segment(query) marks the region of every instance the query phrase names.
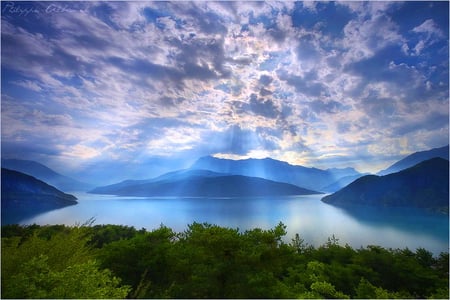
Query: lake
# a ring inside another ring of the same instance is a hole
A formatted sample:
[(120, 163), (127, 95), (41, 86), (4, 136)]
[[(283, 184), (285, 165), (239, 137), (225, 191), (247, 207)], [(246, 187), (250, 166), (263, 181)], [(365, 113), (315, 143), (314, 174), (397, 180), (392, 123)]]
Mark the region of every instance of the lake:
[(133, 226), (138, 229), (145, 228), (149, 230), (157, 228), (163, 224), (178, 232), (183, 231), (193, 222), (205, 222), (242, 230), (256, 228), (271, 229), (281, 221), (287, 226), (288, 233), (285, 238), (286, 243), (297, 233), (309, 244), (316, 246), (324, 244), (333, 233), (342, 245), (348, 244), (355, 248), (368, 245), (378, 245), (388, 248), (408, 248), (412, 250), (422, 247), (436, 254), (449, 249), (449, 227), (448, 216), (414, 209), (402, 208), (376, 208), (360, 207), (350, 210), (346, 210), (326, 204), (320, 201), (323, 195), (234, 198), (168, 198), (122, 197), (81, 193), (76, 194), (79, 204), (41, 214), (20, 223), (23, 224), (62, 224), (71, 225), (84, 223), (91, 218), (95, 218), (95, 224), (119, 224)]

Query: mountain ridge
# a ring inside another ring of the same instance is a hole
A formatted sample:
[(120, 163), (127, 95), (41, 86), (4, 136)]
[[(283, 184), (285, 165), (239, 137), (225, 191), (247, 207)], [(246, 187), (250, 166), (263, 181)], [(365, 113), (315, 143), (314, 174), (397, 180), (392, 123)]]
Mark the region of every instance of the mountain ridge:
[(449, 185), (449, 161), (438, 157), (423, 161), (409, 168), (397, 172), (382, 176), (374, 175), (368, 175), (361, 177), (342, 189), (330, 195), (323, 197), (322, 201), (326, 203), (340, 206), (357, 205), (394, 206), (400, 206), (426, 208), (448, 213)]
[(319, 194), (319, 192), (306, 189), (290, 184), (254, 177), (239, 175), (232, 175), (210, 172), (205, 175), (194, 175), (200, 171), (205, 172), (202, 170), (187, 171), (187, 175), (181, 177), (176, 174), (171, 177), (166, 177), (162, 180), (156, 180), (125, 186), (119, 186), (115, 185), (103, 187), (99, 187), (89, 192), (94, 193), (110, 194), (124, 196), (172, 196), (195, 197), (231, 197), (254, 196), (296, 195), (315, 194)]
[(2, 159), (1, 162), (2, 167), (8, 169), (17, 171), (34, 177), (52, 185), (59, 189), (67, 192), (76, 191), (85, 191), (93, 187), (91, 185), (84, 182), (79, 181), (70, 177), (63, 175), (44, 165), (38, 162), (30, 160), (10, 159)]
[(449, 145), (441, 147), (422, 151), (415, 152), (411, 154), (396, 162), (387, 168), (378, 172), (377, 175), (386, 175), (392, 173), (394, 173), (413, 166), (423, 161), (436, 157), (440, 157), (449, 160)]
[(1, 168), (1, 206), (2, 224), (17, 222), (25, 218), (42, 212), (77, 204), (77, 199), (74, 195), (67, 194), (41, 180), (27, 174), (13, 170)]
[(97, 187), (89, 191), (89, 193), (96, 193), (100, 194), (105, 193), (113, 193), (123, 188), (129, 187), (129, 186), (145, 184), (155, 182), (159, 182), (167, 180), (173, 180), (178, 177), (185, 176), (193, 176), (201, 174), (205, 176), (222, 176), (227, 174), (222, 173), (218, 173), (206, 170), (198, 170), (182, 169), (184, 170), (179, 170), (166, 173), (151, 179), (133, 180), (125, 180), (118, 183)]
[(335, 182), (342, 177), (361, 174), (352, 168), (345, 168), (341, 169), (335, 168), (323, 170), (313, 167), (307, 167), (299, 165), (292, 165), (286, 162), (277, 160), (271, 158), (257, 159), (252, 158), (240, 160), (235, 160), (218, 158), (211, 156), (205, 156), (198, 159), (191, 167), (191, 169), (199, 169), (210, 170), (216, 172), (264, 178), (270, 180), (292, 184), (296, 185), (303, 188), (320, 191), (325, 187)]

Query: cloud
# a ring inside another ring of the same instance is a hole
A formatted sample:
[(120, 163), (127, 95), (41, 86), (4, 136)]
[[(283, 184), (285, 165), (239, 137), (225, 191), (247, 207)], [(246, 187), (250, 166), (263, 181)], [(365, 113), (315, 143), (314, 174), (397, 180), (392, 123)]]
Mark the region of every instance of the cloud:
[(251, 94), (250, 97), (249, 107), (252, 112), (258, 115), (260, 115), (269, 118), (276, 118), (279, 114), (278, 108), (277, 108), (272, 100), (268, 99), (258, 98), (257, 94)]
[(26, 80), (20, 80), (11, 82), (13, 84), (24, 87), (24, 88), (37, 92), (43, 91), (40, 85), (34, 81)]
[[(22, 19), (10, 13), (2, 14), (2, 144), (5, 152), (29, 153), (54, 162), (63, 156), (66, 162), (77, 158), (85, 162), (116, 160), (142, 160), (171, 155), (184, 158), (210, 154), (253, 156), (268, 155), (306, 164), (332, 162), (344, 157), (350, 161), (357, 161), (358, 157), (371, 158), (386, 144), (395, 145), (382, 155), (393, 155), (403, 144), (398, 141), (404, 135), (408, 141), (418, 140), (417, 145), (434, 146), (448, 139), (445, 109), (448, 105), (448, 36), (440, 17), (424, 4), (424, 15), (407, 21), (399, 17), (408, 3), (372, 2), (304, 3), (281, 2), (78, 2), (68, 3), (68, 12), (60, 14), (36, 14)], [(41, 11), (47, 4), (35, 3)], [(410, 141), (406, 150), (416, 150)]]
[(161, 104), (164, 106), (170, 106), (175, 107), (179, 105), (186, 100), (184, 97), (179, 97), (175, 98), (167, 96), (162, 96), (160, 99)]
[(278, 74), (280, 80), (286, 81), (290, 85), (294, 87), (296, 91), (303, 94), (307, 96), (319, 96), (327, 90), (326, 86), (321, 82), (317, 80), (316, 73), (312, 72), (307, 72), (304, 76), (285, 73), (283, 71)]
[(38, 121), (39, 124), (43, 124), (44, 125), (53, 127), (54, 126), (73, 126), (73, 119), (70, 115), (66, 114), (47, 114), (41, 111), (35, 110), (30, 114), (25, 116), (25, 118), (30, 118), (30, 119)]
[(377, 2), (355, 3), (344, 3), (354, 10), (358, 14), (358, 18), (349, 21), (344, 28), (344, 38), (341, 43), (345, 50), (344, 58), (346, 63), (356, 62), (364, 59), (368, 59), (384, 48), (391, 45), (397, 45), (402, 46), (404, 43), (404, 38), (399, 32), (399, 27), (386, 12), (395, 3)]
[(90, 159), (98, 156), (102, 153), (97, 149), (94, 149), (94, 148), (78, 144), (65, 150), (61, 153), (61, 155), (80, 159)]
[(329, 101), (317, 100), (313, 100), (310, 104), (311, 109), (317, 113), (321, 113), (324, 112), (330, 114), (337, 113), (342, 110), (344, 109), (344, 105), (341, 103), (333, 100)]
[(265, 86), (269, 85), (273, 80), (273, 78), (271, 76), (263, 74), (264, 75), (261, 75), (259, 79), (259, 83), (260, 83)]
[(318, 3), (313, 1), (304, 1), (306, 2), (302, 2), (303, 9), (304, 7), (305, 9), (313, 12), (317, 12), (317, 8), (316, 8)]
[(413, 28), (412, 31), (416, 33), (424, 33), (428, 36), (433, 36), (433, 35), (440, 38), (444, 37), (444, 35), (442, 31), (436, 23), (431, 19), (428, 19), (421, 24), (420, 25)]
[(427, 83), (427, 75), (416, 66), (410, 66), (405, 63), (395, 64), (385, 52), (381, 51), (375, 56), (369, 59), (347, 66), (347, 71), (360, 77), (363, 80), (352, 90), (352, 95), (365, 98), (383, 94), (383, 97), (405, 102), (426, 101), (436, 99), (445, 100), (449, 92), (441, 88), (447, 85), (439, 87), (437, 86), (432, 89), (431, 85)]
[(414, 52), (411, 54), (416, 55), (421, 55), (424, 49), (431, 46), (436, 43), (440, 40), (444, 38), (445, 36), (443, 32), (435, 22), (431, 19), (427, 19), (421, 24), (413, 28), (411, 31), (422, 37), (413, 48)]
[(316, 43), (316, 39), (313, 35), (310, 34), (303, 36), (300, 41), (299, 44), (297, 51), (298, 60), (301, 61), (305, 61), (303, 60), (310, 61), (315, 61), (319, 60), (320, 56), (321, 56), (320, 49), (315, 43)]

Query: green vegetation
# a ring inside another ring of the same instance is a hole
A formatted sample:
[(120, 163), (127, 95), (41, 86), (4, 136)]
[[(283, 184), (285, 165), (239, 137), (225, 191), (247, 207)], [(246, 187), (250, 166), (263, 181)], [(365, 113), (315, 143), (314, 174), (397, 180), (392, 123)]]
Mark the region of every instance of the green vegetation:
[(347, 245), (341, 245), (335, 236), (330, 237), (327, 243), (317, 248), (306, 244), (298, 234), (290, 243), (283, 242), (282, 238), (286, 233), (286, 227), (281, 223), (271, 230), (254, 229), (243, 232), (208, 224), (192, 223), (183, 233), (176, 233), (164, 226), (152, 231), (138, 230), (132, 227), (113, 225), (82, 226), (68, 227), (62, 225), (48, 226), (26, 226), (10, 225), (2, 227), (1, 298), (243, 298), (449, 298), (449, 255), (445, 252), (436, 257), (423, 248), (413, 252), (407, 249), (387, 249), (377, 246), (354, 249)]
[(124, 298), (130, 290), (128, 286), (120, 286), (120, 279), (112, 275), (111, 271), (99, 268), (99, 262), (95, 256), (95, 251), (87, 244), (90, 238), (87, 227), (76, 227), (70, 228), (63, 226), (52, 226), (44, 227), (32, 226), (24, 228), (13, 225), (2, 227), (1, 298)]

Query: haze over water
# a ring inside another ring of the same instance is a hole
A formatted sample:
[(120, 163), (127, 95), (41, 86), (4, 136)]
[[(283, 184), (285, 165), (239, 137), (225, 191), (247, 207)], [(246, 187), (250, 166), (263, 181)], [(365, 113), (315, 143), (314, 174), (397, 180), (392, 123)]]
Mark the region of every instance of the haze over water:
[(82, 224), (91, 218), (95, 218), (95, 224), (118, 224), (132, 226), (136, 228), (156, 229), (163, 224), (178, 232), (185, 230), (188, 224), (195, 222), (205, 222), (243, 230), (255, 228), (271, 229), (281, 221), (286, 225), (288, 233), (285, 238), (286, 243), (297, 233), (308, 243), (316, 246), (324, 244), (333, 234), (338, 238), (341, 245), (348, 244), (356, 248), (368, 245), (378, 245), (388, 248), (408, 248), (412, 250), (421, 247), (433, 252), (435, 255), (443, 251), (448, 251), (448, 216), (425, 212), (414, 209), (396, 208), (357, 208), (357, 214), (320, 202), (322, 195), (277, 197), (229, 198), (159, 198), (119, 197), (104, 195), (78, 194), (79, 204), (39, 215), (22, 222), (22, 224)]

